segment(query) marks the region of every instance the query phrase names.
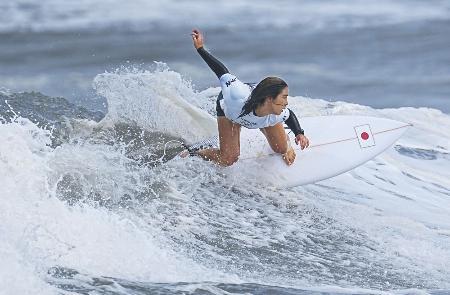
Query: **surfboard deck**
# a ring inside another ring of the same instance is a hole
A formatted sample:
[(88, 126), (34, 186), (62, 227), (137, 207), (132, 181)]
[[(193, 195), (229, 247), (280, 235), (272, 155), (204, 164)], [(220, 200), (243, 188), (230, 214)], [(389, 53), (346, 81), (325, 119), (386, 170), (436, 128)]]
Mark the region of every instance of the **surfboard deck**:
[[(310, 141), (310, 147), (302, 151), (295, 143), (292, 132), (288, 133), (297, 155), (295, 162), (290, 166), (286, 165), (279, 154), (274, 153), (270, 147), (264, 135), (257, 129), (241, 128), (241, 154), (238, 162), (231, 166), (223, 169), (228, 173), (232, 173), (250, 179), (261, 181), (277, 187), (284, 188), (313, 183), (344, 173), (370, 160), (391, 146), (395, 141), (401, 137), (411, 124), (384, 118), (361, 116), (319, 116), (315, 117), (303, 117), (300, 122)], [(217, 137), (205, 139), (201, 142), (214, 142), (218, 146)]]

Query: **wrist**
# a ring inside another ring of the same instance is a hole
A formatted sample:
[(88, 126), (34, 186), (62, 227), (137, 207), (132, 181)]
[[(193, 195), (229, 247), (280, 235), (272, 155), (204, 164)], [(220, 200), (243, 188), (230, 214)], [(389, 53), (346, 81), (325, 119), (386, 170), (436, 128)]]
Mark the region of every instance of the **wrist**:
[(287, 147), (285, 152), (279, 153), (283, 156), (284, 156), (293, 151), (294, 150), (292, 146), (289, 144), (288, 147)]

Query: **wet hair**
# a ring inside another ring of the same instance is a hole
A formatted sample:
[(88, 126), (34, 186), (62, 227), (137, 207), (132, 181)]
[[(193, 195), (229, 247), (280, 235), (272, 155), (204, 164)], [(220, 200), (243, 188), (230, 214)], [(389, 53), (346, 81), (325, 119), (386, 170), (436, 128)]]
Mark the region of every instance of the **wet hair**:
[(254, 111), (256, 108), (264, 103), (267, 97), (271, 97), (274, 98), (280, 94), (284, 88), (288, 86), (285, 81), (277, 77), (267, 77), (259, 82), (256, 87), (252, 91), (250, 96), (243, 106), (242, 111), (239, 117), (242, 117)]

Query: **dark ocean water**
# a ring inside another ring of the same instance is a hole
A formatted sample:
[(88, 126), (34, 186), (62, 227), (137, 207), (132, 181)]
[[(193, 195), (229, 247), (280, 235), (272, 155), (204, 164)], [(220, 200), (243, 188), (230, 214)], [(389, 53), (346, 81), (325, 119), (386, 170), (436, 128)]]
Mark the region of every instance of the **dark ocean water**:
[[(422, 2), (418, 1), (383, 1), (378, 4), (355, 1), (331, 2), (325, 1), (307, 2), (284, 1), (272, 19), (261, 20), (257, 15), (270, 9), (270, 2), (262, 2), (258, 5), (231, 3), (216, 11), (205, 1), (191, 6), (186, 14), (201, 8), (202, 13), (192, 20), (178, 11), (172, 12), (178, 5), (186, 6), (186, 2), (168, 2), (164, 5), (146, 4), (157, 11), (139, 14), (137, 10), (142, 3), (103, 8), (122, 9), (129, 15), (114, 14), (108, 10), (104, 14), (112, 14), (110, 19), (100, 18), (101, 12), (86, 12), (90, 6), (58, 6), (49, 11), (45, 10), (50, 1), (35, 6), (21, 8), (17, 0), (16, 7), (9, 5), (9, 11), (25, 18), (25, 22), (18, 24), (3, 22), (0, 32), (0, 86), (15, 91), (37, 91), (54, 96), (60, 96), (97, 108), (103, 104), (96, 99), (91, 86), (93, 78), (104, 71), (112, 71), (122, 66), (129, 67), (148, 68), (155, 61), (163, 62), (193, 82), (198, 90), (217, 85), (215, 77), (195, 52), (189, 36), (191, 28), (198, 26), (205, 31), (207, 47), (237, 75), (246, 81), (258, 81), (268, 75), (279, 75), (289, 82), (292, 96), (300, 95), (333, 101), (340, 100), (381, 108), (407, 106), (436, 108), (446, 112), (450, 112), (450, 58), (448, 51), (450, 44), (450, 14), (447, 1)], [(44, 14), (41, 19), (33, 20), (33, 14)]]

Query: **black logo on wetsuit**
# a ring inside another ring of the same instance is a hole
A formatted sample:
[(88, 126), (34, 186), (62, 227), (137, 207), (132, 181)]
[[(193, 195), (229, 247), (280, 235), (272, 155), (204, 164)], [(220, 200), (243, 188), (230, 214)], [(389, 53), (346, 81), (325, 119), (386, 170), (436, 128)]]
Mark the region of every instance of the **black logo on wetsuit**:
[(237, 78), (236, 77), (231, 80), (226, 82), (226, 86), (229, 87), (232, 83), (236, 81)]

